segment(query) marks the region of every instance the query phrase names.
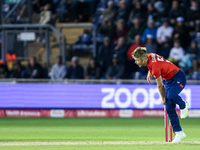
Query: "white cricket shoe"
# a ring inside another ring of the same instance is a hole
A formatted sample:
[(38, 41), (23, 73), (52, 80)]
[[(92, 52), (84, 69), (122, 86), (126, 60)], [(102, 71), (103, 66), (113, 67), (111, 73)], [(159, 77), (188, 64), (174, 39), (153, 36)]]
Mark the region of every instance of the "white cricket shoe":
[(171, 142), (176, 144), (180, 143), (181, 140), (186, 137), (186, 134), (182, 131), (178, 131), (180, 132), (175, 132), (176, 136), (175, 134), (175, 139)]
[(187, 117), (188, 115), (188, 110), (189, 106), (188, 102), (185, 102), (185, 108), (180, 110), (180, 118), (183, 119)]

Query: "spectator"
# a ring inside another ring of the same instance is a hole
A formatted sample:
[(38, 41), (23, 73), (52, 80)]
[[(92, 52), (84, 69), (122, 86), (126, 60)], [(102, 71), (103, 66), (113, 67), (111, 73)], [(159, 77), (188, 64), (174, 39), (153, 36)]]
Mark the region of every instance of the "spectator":
[(181, 41), (177, 40), (174, 42), (174, 46), (170, 51), (170, 52), (168, 60), (169, 60), (176, 65), (178, 65), (178, 63), (184, 55), (185, 54), (185, 50), (181, 47), (180, 42)]
[(191, 37), (192, 40), (196, 41), (197, 45), (197, 48), (200, 49), (200, 25), (196, 27), (196, 31)]
[(156, 39), (157, 30), (158, 29), (154, 27), (154, 21), (152, 20), (148, 20), (147, 26), (148, 24), (148, 26), (145, 30), (142, 35), (142, 43), (145, 43), (146, 36), (149, 34), (153, 36), (153, 39)]
[(0, 78), (8, 78), (9, 76), (9, 72), (8, 68), (6, 64), (1, 64), (0, 67)]
[(199, 59), (200, 59), (200, 57), (199, 57), (200, 55), (198, 57), (198, 52), (200, 54), (199, 52), (200, 52), (198, 48), (197, 47), (197, 43), (194, 41), (192, 41), (189, 48), (187, 49), (187, 53), (190, 57), (193, 65), (193, 70), (194, 72), (198, 72), (198, 70), (199, 72), (198, 67), (200, 63)]
[[(50, 4), (46, 4), (44, 7), (44, 10), (41, 12), (40, 17), (39, 24), (43, 24), (42, 25), (51, 23), (52, 16), (52, 12), (50, 10), (50, 6), (51, 8)], [(36, 42), (39, 43), (41, 40), (41, 36), (40, 34), (37, 38)], [(45, 43), (45, 41), (44, 34), (42, 35), (43, 39), (42, 42)], [(41, 31), (41, 28), (40, 29)]]
[(51, 79), (64, 79), (66, 75), (67, 71), (66, 73), (67, 69), (66, 71), (66, 65), (64, 64), (62, 64), (62, 57), (61, 56), (57, 56), (57, 63), (55, 63), (52, 67), (52, 69), (50, 73), (49, 72), (49, 77), (50, 75)]
[(109, 37), (104, 37), (103, 46), (102, 44), (99, 48), (98, 59), (98, 61), (101, 67), (102, 71), (102, 73), (105, 73), (106, 72), (109, 65), (111, 64), (112, 60), (113, 45), (112, 45)]
[(192, 59), (191, 61), (190, 55), (186, 54), (187, 55), (184, 55), (178, 63), (179, 68), (184, 72), (186, 73), (184, 74), (189, 74), (191, 72), (192, 68)]
[(115, 46), (113, 54), (117, 54), (118, 55), (118, 59), (121, 64), (125, 65), (126, 61), (127, 44), (126, 46), (125, 42), (125, 38), (124, 37), (120, 37), (118, 40), (117, 45)]
[(170, 41), (170, 38), (169, 37), (165, 37), (165, 40), (163, 44), (162, 43), (158, 52), (158, 54), (162, 56), (166, 59), (169, 57), (169, 54), (172, 47), (172, 45)]
[(186, 53), (187, 54), (194, 60), (195, 59), (197, 59), (198, 53), (197, 43), (195, 41), (191, 41), (190, 46), (187, 50)]
[(60, 0), (59, 4), (57, 6), (53, 6), (56, 7), (56, 13), (57, 17), (59, 20), (59, 22), (69, 22), (71, 17), (72, 19), (73, 17), (73, 21), (75, 20), (75, 16), (70, 14), (71, 13), (70, 10), (71, 12), (70, 7), (70, 2), (72, 1), (64, 0)]
[(153, 4), (154, 3), (148, 3), (147, 6), (147, 11), (145, 15), (147, 15), (145, 17), (146, 19), (144, 20), (155, 20), (156, 22), (157, 18), (157, 12), (154, 7)]
[(136, 35), (142, 35), (142, 34), (144, 31), (146, 27), (146, 25), (141, 24), (140, 17), (136, 18), (134, 18), (133, 22), (134, 26), (132, 27), (131, 28), (128, 33), (127, 36), (127, 44), (133, 44), (134, 43), (134, 39)]
[[(172, 1), (174, 0), (161, 0), (163, 1), (163, 5), (168, 13), (169, 16), (169, 12), (172, 7)], [(180, 5), (182, 6), (182, 2)], [(183, 0), (181, 0), (181, 1), (182, 1)]]
[(134, 44), (132, 44), (129, 48), (127, 52), (127, 58), (128, 60), (132, 60), (132, 53), (136, 48), (140, 46), (140, 47), (144, 47), (144, 45), (145, 44), (141, 43), (141, 36), (140, 35), (136, 35), (134, 40)]
[[(53, 0), (33, 0), (33, 4), (36, 6), (33, 6), (33, 12), (37, 12), (35, 13), (39, 14), (39, 20), (40, 20), (41, 12), (45, 10), (45, 6), (48, 5), (50, 6), (48, 10), (52, 13), (55, 13), (53, 7), (54, 9), (54, 5), (52, 1)], [(35, 23), (38, 23), (40, 21), (37, 22)]]
[(171, 40), (174, 29), (173, 27), (169, 26), (168, 19), (167, 18), (163, 18), (162, 23), (163, 21), (163, 25), (158, 28), (157, 33), (157, 40), (158, 44), (160, 44), (164, 43), (166, 37), (170, 38)]
[(117, 54), (114, 54), (112, 59), (112, 63), (108, 68), (107, 75), (107, 79), (122, 79), (124, 74), (125, 69), (123, 65), (119, 63)]
[(172, 7), (169, 12), (169, 17), (171, 25), (174, 26), (176, 22), (176, 18), (180, 16), (184, 17), (184, 13), (183, 8), (179, 5), (179, 1), (177, 0), (173, 0), (172, 3)]
[(127, 74), (131, 76), (132, 73), (137, 72), (139, 68), (138, 69), (138, 65), (135, 64), (135, 60), (133, 59), (132, 58), (132, 54), (131, 54), (136, 48), (140, 46), (140, 47), (144, 47), (144, 45), (145, 44), (141, 43), (141, 37), (140, 35), (136, 35), (134, 40), (134, 44), (131, 45), (128, 50), (126, 54), (127, 55), (127, 59), (126, 68)]
[(85, 79), (99, 79), (101, 74), (101, 72), (100, 68), (97, 63), (95, 59), (96, 58), (91, 58), (89, 63), (86, 69), (86, 75)]
[(14, 63), (14, 65), (10, 75), (10, 78), (21, 78), (22, 76), (22, 71), (24, 71), (24, 66), (23, 68), (20, 62), (21, 61), (16, 61), (18, 62)]
[(117, 15), (116, 20), (123, 19), (124, 19), (125, 22), (127, 22), (128, 18), (128, 9), (126, 7), (126, 1), (125, 0), (121, 0), (118, 5), (119, 6)]
[(128, 30), (125, 26), (124, 24), (124, 20), (123, 19), (119, 19), (117, 22), (117, 26), (115, 30), (115, 35), (114, 39), (115, 43), (118, 39), (118, 38), (122, 37), (126, 37), (128, 32)]
[(200, 22), (200, 18), (199, 13), (200, 15), (200, 10), (199, 8), (196, 0), (191, 0), (191, 6), (188, 11), (187, 14), (187, 19), (189, 23), (190, 30), (194, 31), (196, 26), (199, 26)]
[(146, 37), (146, 41), (145, 46), (147, 50), (147, 53), (157, 53), (158, 50), (158, 46), (157, 45), (154, 41), (154, 39), (152, 35), (150, 34), (149, 33)]
[(163, 5), (165, 4), (161, 1), (158, 1), (154, 3), (154, 7), (157, 12), (157, 19), (155, 21), (157, 22), (155, 23), (159, 25), (160, 23), (161, 21), (162, 23), (162, 18), (167, 18), (168, 16), (168, 11), (167, 11), (165, 6), (167, 5)]
[(117, 12), (114, 6), (113, 5), (113, 1), (108, 1), (107, 6), (107, 7), (103, 13), (103, 20), (108, 20), (113, 21), (115, 18), (117, 14)]
[[(59, 7), (59, 3), (60, 4), (62, 0), (51, 0), (52, 2), (52, 13), (56, 13), (56, 12)], [(67, 1), (68, 1), (69, 0), (67, 0)]]
[(40, 15), (40, 19), (39, 23), (43, 25), (45, 24), (49, 24), (51, 22), (52, 16), (52, 12), (50, 10), (51, 5), (50, 4), (46, 4), (44, 7), (44, 9), (41, 13)]
[(112, 39), (114, 35), (114, 27), (111, 21), (107, 20), (104, 20), (104, 23), (103, 21), (99, 29), (99, 33), (103, 35), (104, 37), (108, 37)]
[(75, 7), (74, 9), (77, 11), (73, 11), (77, 14), (75, 14), (76, 16), (76, 20), (79, 22), (87, 22), (89, 21), (90, 13), (90, 7), (88, 2), (84, 0), (80, 0), (75, 4), (74, 8)]
[(79, 58), (77, 56), (73, 56), (71, 62), (71, 67), (70, 65), (67, 69), (67, 76), (65, 76), (69, 79), (83, 79), (84, 77), (84, 71), (83, 67), (79, 64)]
[(78, 37), (78, 38), (75, 44), (78, 45), (80, 45), (80, 48), (77, 48), (76, 51), (79, 52), (77, 51), (81, 52), (84, 52), (88, 49), (83, 48), (82, 45), (88, 45), (92, 44), (91, 35), (89, 30), (84, 30), (84, 33)]
[(135, 0), (134, 2), (133, 0), (134, 5), (133, 10), (132, 8), (130, 15), (129, 16), (129, 20), (131, 23), (133, 19), (139, 15), (141, 19), (141, 22), (146, 22), (145, 18), (146, 16), (145, 11), (146, 13), (146, 7), (142, 4), (141, 3), (139, 0)]
[(34, 57), (31, 57), (29, 63), (24, 72), (22, 72), (22, 78), (43, 78), (43, 70), (42, 66), (38, 63), (37, 64), (36, 57), (32, 56)]
[(188, 28), (184, 25), (184, 19), (183, 17), (179, 17), (175, 20), (177, 21), (176, 24), (176, 25), (173, 32), (172, 37), (173, 35), (173, 40), (174, 40), (178, 39), (181, 43), (182, 47), (185, 49), (189, 46), (190, 38), (189, 32)]

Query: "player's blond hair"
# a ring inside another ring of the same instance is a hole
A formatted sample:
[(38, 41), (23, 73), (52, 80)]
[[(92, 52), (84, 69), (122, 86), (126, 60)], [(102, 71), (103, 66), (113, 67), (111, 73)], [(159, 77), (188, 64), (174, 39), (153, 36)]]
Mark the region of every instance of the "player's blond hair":
[(133, 58), (138, 58), (142, 59), (143, 58), (148, 59), (148, 55), (146, 49), (146, 47), (138, 47), (131, 53)]

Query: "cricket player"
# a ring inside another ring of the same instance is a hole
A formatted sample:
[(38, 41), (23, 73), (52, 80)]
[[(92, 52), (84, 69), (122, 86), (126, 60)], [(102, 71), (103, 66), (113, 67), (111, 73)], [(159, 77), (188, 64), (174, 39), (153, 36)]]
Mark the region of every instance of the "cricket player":
[(152, 76), (156, 79), (157, 86), (159, 90), (162, 100), (162, 104), (166, 105), (166, 107), (167, 113), (170, 119), (173, 129), (173, 130), (176, 134), (174, 140), (171, 142), (175, 143), (179, 143), (182, 139), (186, 137), (186, 135), (183, 131), (180, 125), (178, 116), (177, 115), (175, 109), (175, 105), (178, 104), (180, 108), (181, 113), (180, 114), (180, 118), (186, 118), (188, 114), (188, 108), (189, 106), (187, 102), (183, 101), (181, 97), (178, 94), (182, 91), (186, 84), (186, 77), (184, 73), (176, 66), (169, 61), (158, 55), (154, 53), (147, 54), (146, 49), (145, 47), (137, 47), (132, 53), (132, 58), (135, 59), (135, 62), (139, 67), (146, 66), (148, 69), (147, 81), (151, 84), (150, 80)]

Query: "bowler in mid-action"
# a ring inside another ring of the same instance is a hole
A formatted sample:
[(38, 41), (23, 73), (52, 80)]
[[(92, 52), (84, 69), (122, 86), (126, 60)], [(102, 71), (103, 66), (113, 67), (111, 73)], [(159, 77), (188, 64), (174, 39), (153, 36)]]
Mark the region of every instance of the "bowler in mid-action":
[(151, 79), (152, 75), (156, 80), (157, 86), (159, 90), (162, 100), (162, 103), (167, 106), (166, 107), (167, 113), (170, 119), (173, 129), (174, 132), (176, 133), (175, 138), (172, 142), (175, 143), (179, 143), (182, 139), (186, 137), (186, 135), (183, 131), (180, 125), (178, 116), (175, 109), (175, 105), (178, 104), (180, 108), (181, 113), (180, 116), (182, 118), (186, 118), (188, 114), (188, 108), (189, 106), (187, 102), (183, 101), (179, 94), (184, 88), (186, 84), (186, 77), (184, 73), (179, 68), (169, 61), (158, 55), (154, 53), (152, 53), (148, 54), (145, 47), (137, 47), (132, 53), (132, 57), (135, 61), (135, 62), (139, 67), (146, 66), (148, 69), (147, 81), (151, 84)]

